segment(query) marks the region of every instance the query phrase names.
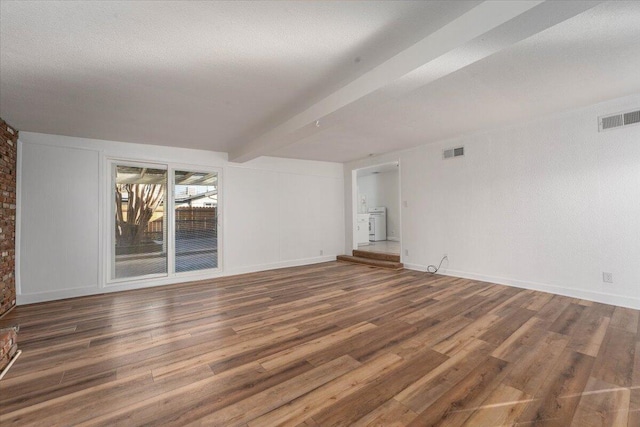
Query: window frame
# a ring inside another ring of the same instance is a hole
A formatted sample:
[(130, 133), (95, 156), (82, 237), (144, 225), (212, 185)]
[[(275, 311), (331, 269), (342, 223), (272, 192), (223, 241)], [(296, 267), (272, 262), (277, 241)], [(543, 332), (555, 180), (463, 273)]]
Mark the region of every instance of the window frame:
[[(196, 279), (218, 276), (223, 272), (223, 205), (224, 201), (223, 186), (223, 167), (218, 167), (185, 163), (146, 160), (105, 156), (104, 170), (106, 179), (103, 181), (106, 187), (103, 191), (104, 202), (102, 211), (104, 240), (103, 245), (104, 260), (103, 265), (103, 278), (104, 288), (116, 288), (124, 285), (136, 283), (140, 284), (149, 283), (148, 285), (172, 283), (179, 280), (174, 279), (184, 280), (192, 277)], [(143, 167), (167, 170), (167, 190), (165, 194), (165, 215), (167, 215), (167, 272), (122, 278), (115, 278), (115, 198), (113, 193), (115, 186), (115, 170), (117, 166)], [(186, 171), (216, 173), (218, 177), (217, 224), (217, 268), (179, 272), (175, 272), (175, 230), (174, 195), (175, 171)]]
[[(172, 233), (169, 237), (173, 250), (170, 263), (170, 271), (172, 276), (179, 277), (207, 273), (213, 273), (221, 271), (222, 259), (221, 243), (222, 241), (221, 231), (222, 233), (221, 220), (222, 192), (222, 169), (213, 167), (200, 167), (192, 165), (187, 165), (173, 164), (170, 169), (171, 189), (171, 214), (169, 221), (171, 224)], [(176, 255), (175, 250), (176, 245), (175, 236), (176, 223), (175, 212), (175, 175), (176, 171), (186, 171), (198, 173), (217, 173), (217, 193), (216, 221), (217, 233), (217, 267), (213, 268), (179, 272), (175, 271), (175, 259)]]
[[(106, 237), (108, 252), (106, 270), (107, 274), (106, 281), (106, 286), (135, 281), (162, 278), (168, 277), (170, 272), (169, 257), (170, 252), (169, 225), (167, 222), (167, 234), (165, 238), (167, 242), (167, 273), (156, 273), (137, 276), (118, 278), (115, 277), (115, 264), (116, 256), (115, 252), (116, 248), (115, 241), (115, 217), (114, 213), (116, 208), (115, 203), (114, 190), (116, 183), (116, 168), (120, 166), (162, 169), (167, 171), (167, 187), (170, 172), (166, 164), (129, 160), (108, 159), (108, 165), (107, 169), (109, 176), (109, 184), (107, 194), (109, 201), (106, 205), (107, 207), (107, 224), (108, 230)], [(165, 208), (169, 197), (169, 191), (165, 191)]]

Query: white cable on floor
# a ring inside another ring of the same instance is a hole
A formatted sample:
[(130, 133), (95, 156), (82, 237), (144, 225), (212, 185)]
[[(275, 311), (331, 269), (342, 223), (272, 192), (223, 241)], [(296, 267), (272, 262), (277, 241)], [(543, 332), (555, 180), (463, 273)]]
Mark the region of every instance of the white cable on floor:
[(442, 264), (445, 259), (448, 259), (448, 257), (446, 254), (441, 260), (438, 266), (437, 267), (434, 265), (429, 265), (427, 268), (427, 272), (431, 274), (435, 274), (440, 268)]
[(17, 352), (6, 367), (3, 370), (1, 374), (0, 372), (0, 381), (3, 378), (13, 364), (22, 353), (22, 350), (18, 350)]

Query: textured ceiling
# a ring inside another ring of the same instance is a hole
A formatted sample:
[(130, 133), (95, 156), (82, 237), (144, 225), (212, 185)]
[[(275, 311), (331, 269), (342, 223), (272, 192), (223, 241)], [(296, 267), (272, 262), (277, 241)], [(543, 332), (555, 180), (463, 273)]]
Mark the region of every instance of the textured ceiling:
[[(478, 6), (478, 2), (106, 2), (4, 1), (0, 3), (0, 116), (19, 130), (230, 152), (313, 105)], [(414, 71), (410, 91), (400, 81), (386, 86), (384, 96), (360, 100), (334, 113), (329, 121), (310, 135), (296, 136), (265, 154), (271, 155), (342, 162), (434, 141), (519, 120), (528, 119), (640, 91), (640, 43), (640, 1), (604, 3), (434, 80)]]

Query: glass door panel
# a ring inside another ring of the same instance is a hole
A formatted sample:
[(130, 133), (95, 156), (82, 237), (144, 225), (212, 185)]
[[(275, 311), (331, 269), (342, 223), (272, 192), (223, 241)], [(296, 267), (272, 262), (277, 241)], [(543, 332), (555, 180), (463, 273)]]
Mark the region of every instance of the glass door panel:
[(200, 172), (177, 170), (174, 173), (174, 189), (175, 253), (175, 273), (210, 269), (218, 268), (218, 229), (217, 225), (218, 207), (218, 172)]
[(168, 170), (164, 169), (149, 168), (142, 166), (114, 165), (113, 173), (114, 181), (113, 195), (115, 220), (111, 275), (111, 279), (118, 279), (167, 273), (167, 219), (165, 213), (165, 206)]

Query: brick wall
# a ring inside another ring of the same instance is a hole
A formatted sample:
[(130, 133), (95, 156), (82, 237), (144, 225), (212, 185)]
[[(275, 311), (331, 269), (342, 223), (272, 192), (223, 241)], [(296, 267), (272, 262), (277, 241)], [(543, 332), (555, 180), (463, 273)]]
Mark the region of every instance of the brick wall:
[(0, 370), (4, 369), (15, 355), (18, 349), (17, 339), (17, 335), (18, 327), (12, 327), (10, 328), (6, 328), (0, 329)]
[(15, 305), (16, 298), (15, 277), (15, 227), (16, 205), (16, 169), (18, 132), (9, 126), (5, 121), (0, 118), (0, 316), (6, 312)]

